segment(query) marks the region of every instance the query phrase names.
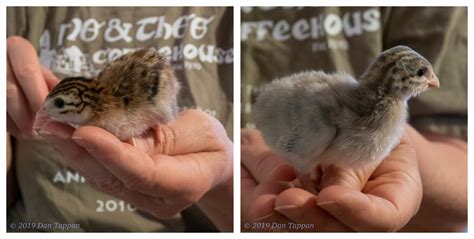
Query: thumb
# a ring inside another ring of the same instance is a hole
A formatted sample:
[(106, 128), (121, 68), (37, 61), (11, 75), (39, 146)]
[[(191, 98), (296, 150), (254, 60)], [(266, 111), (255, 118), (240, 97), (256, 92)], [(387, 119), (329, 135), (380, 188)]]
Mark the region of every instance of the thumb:
[[(198, 110), (187, 110), (180, 113), (179, 117), (173, 121), (167, 124), (157, 124), (153, 133), (153, 139), (151, 142), (146, 138), (134, 138), (134, 144), (139, 145), (145, 143), (155, 152), (153, 153), (163, 154), (171, 156), (182, 155), (199, 152), (205, 152), (224, 151), (231, 145), (224, 128), (218, 120), (202, 111)], [(144, 140), (147, 142), (140, 142)], [(139, 146), (138, 148), (143, 148)]]
[(350, 189), (361, 191), (372, 174), (375, 171), (376, 167), (375, 165), (364, 165), (364, 167), (356, 168), (344, 167), (336, 165), (328, 165), (330, 166), (323, 167), (320, 173), (321, 181), (320, 189), (323, 189), (332, 185), (339, 185), (344, 186)]
[(359, 191), (339, 185), (333, 185), (322, 190), (318, 196), (318, 200), (317, 205), (346, 225), (356, 231), (395, 231), (401, 226), (392, 218), (396, 213), (396, 207), (392, 203), (385, 199), (368, 194), (364, 194)]

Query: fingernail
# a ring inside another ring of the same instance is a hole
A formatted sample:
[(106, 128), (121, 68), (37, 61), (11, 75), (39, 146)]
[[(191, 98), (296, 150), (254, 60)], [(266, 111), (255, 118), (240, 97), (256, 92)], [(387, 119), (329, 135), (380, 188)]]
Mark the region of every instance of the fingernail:
[(65, 140), (66, 139), (67, 139), (71, 136), (68, 133), (60, 130), (57, 131), (52, 133), (54, 134), (58, 137)]
[(287, 189), (291, 188), (295, 188), (295, 185), (291, 182), (285, 181), (281, 181), (282, 180), (278, 181), (274, 181), (284, 187), (288, 188)]
[(334, 201), (325, 201), (321, 202), (317, 202), (318, 207), (319, 207), (329, 212), (334, 215), (340, 213), (340, 208), (338, 204)]
[(277, 211), (282, 214), (287, 215), (288, 213), (292, 214), (296, 211), (294, 210), (299, 210), (299, 207), (295, 205), (285, 205), (283, 206), (275, 207), (274, 210)]
[(49, 131), (43, 129), (39, 129), (38, 134), (39, 132), (39, 135), (44, 136), (48, 136), (55, 135)]
[(324, 207), (325, 206), (335, 204), (335, 202), (333, 201), (324, 201), (322, 202), (317, 202), (317, 205), (320, 206)]
[(83, 138), (78, 136), (72, 136), (71, 139), (85, 149), (89, 152), (92, 153), (95, 151), (95, 148), (88, 142)]
[(84, 138), (78, 136), (75, 136), (71, 137), (72, 140), (84, 148), (90, 148), (90, 144), (86, 141), (85, 142)]
[(301, 208), (301, 207), (294, 205), (284, 205), (286, 206), (281, 206), (274, 208), (274, 210), (285, 216), (290, 218), (294, 220), (298, 220), (302, 216), (303, 212)]

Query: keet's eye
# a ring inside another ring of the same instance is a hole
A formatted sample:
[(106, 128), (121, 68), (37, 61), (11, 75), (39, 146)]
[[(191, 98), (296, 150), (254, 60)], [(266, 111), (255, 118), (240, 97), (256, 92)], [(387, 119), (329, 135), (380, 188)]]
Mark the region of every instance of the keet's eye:
[(54, 101), (54, 103), (55, 107), (59, 108), (63, 108), (65, 104), (64, 100), (60, 98), (56, 98)]
[(418, 77), (424, 76), (426, 72), (426, 69), (424, 68), (419, 68), (421, 69), (417, 69), (415, 73)]

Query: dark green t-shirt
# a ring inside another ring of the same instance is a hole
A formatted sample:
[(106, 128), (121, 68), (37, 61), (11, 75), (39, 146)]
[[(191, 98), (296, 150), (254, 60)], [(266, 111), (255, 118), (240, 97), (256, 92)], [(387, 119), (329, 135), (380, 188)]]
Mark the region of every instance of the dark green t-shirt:
[(398, 45), (407, 45), (422, 54), (432, 63), (435, 72), (440, 80), (441, 88), (429, 91), (409, 101), (410, 123), (420, 131), (427, 131), (467, 139), (467, 8), (417, 8), (413, 7), (403, 8), (358, 7), (350, 8), (327, 7), (323, 8), (301, 7), (280, 8), (270, 7), (244, 7), (241, 12), (242, 86), (241, 90), (242, 104), (242, 127), (253, 127), (251, 115), (252, 93), (256, 88), (269, 82), (273, 79), (306, 70), (323, 70), (327, 72), (345, 72), (358, 77), (382, 50)]
[[(199, 108), (217, 118), (225, 127), (230, 138), (232, 138), (233, 110), (233, 17), (232, 8), (215, 7), (173, 8), (144, 7), (138, 8), (121, 7), (117, 8), (72, 8), (8, 7), (7, 12), (7, 36), (19, 35), (31, 42), (37, 51), (41, 63), (52, 71), (60, 78), (68, 76), (95, 76), (109, 62), (123, 54), (138, 48), (148, 47), (168, 55), (182, 85), (179, 100), (180, 109)], [(169, 220), (160, 220), (139, 211), (128, 203), (92, 189), (78, 173), (71, 169), (51, 147), (41, 140), (15, 140), (13, 159), (21, 195), (19, 200), (8, 211), (9, 223), (16, 223), (16, 228), (7, 227), (11, 231), (182, 231), (202, 231), (215, 229), (203, 215), (194, 207)], [(35, 223), (34, 227), (30, 224), (19, 229), (20, 223)]]

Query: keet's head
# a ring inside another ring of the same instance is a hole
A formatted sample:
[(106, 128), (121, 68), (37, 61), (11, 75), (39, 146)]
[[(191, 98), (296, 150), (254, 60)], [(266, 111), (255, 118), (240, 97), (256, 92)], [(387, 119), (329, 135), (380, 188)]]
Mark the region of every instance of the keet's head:
[(365, 81), (369, 82), (373, 85), (377, 85), (378, 90), (402, 99), (408, 99), (421, 93), (430, 88), (439, 88), (440, 84), (438, 79), (433, 70), (433, 68), (429, 62), (422, 56), (410, 48), (405, 46), (396, 46), (381, 53), (367, 70), (363, 77)]
[(43, 106), (46, 113), (53, 119), (61, 122), (81, 125), (89, 121), (92, 113), (91, 104), (96, 100), (89, 90), (92, 84), (96, 84), (93, 80), (82, 77), (71, 77), (64, 79), (50, 92), (45, 101)]

